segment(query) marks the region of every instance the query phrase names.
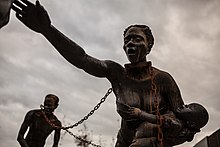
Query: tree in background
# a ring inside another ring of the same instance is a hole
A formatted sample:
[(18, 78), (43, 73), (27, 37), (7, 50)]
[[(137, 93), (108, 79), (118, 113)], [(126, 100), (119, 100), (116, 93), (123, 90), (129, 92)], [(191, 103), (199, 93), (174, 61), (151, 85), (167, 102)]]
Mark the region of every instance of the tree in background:
[[(83, 128), (78, 131), (82, 134), (81, 135), (77, 135), (84, 140), (91, 142), (92, 142), (92, 135), (90, 131), (89, 132), (88, 128), (84, 122), (83, 127)], [(75, 139), (75, 144), (76, 142), (77, 146), (82, 147), (87, 147), (90, 145), (88, 143), (81, 141), (77, 139)]]

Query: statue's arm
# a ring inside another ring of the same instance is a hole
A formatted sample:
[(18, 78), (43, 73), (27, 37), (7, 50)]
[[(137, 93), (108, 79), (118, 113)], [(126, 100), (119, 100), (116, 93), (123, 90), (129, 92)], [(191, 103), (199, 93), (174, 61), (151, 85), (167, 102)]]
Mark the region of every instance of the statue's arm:
[(24, 140), (24, 135), (26, 132), (31, 122), (32, 116), (33, 118), (33, 113), (34, 113), (33, 111), (29, 111), (26, 115), (22, 124), (19, 131), (17, 138), (17, 140), (21, 146), (22, 147), (29, 147), (25, 139)]
[(159, 76), (161, 76), (160, 80), (162, 80), (159, 82), (163, 83), (162, 86), (162, 94), (164, 98), (165, 98), (168, 103), (170, 110), (171, 111), (175, 113), (177, 109), (178, 108), (183, 105), (184, 105), (184, 102), (182, 98), (180, 90), (177, 84), (173, 78), (169, 73), (164, 72), (164, 73)]
[(29, 28), (34, 31), (43, 34), (45, 37), (56, 49), (65, 59), (73, 65), (83, 70), (92, 75), (99, 77), (107, 77), (109, 72), (108, 71), (108, 67), (105, 61), (102, 61), (92, 57), (86, 54), (84, 50), (78, 45), (63, 34), (54, 27), (51, 23), (49, 16), (47, 12), (39, 2), (37, 0), (35, 5), (27, 0), (20, 0), (24, 3), (18, 2), (20, 1), (15, 1), (12, 7), (13, 10), (16, 11), (16, 17), (24, 24)]
[[(58, 144), (60, 139), (60, 135), (61, 129), (55, 129), (54, 138), (54, 142), (52, 147), (58, 147)], [(58, 121), (59, 125), (57, 125), (61, 127), (61, 123), (62, 122)]]
[(130, 115), (143, 120), (149, 122), (153, 124), (156, 124), (157, 122), (157, 116), (153, 114), (148, 113), (145, 111), (141, 110), (138, 108), (134, 107), (130, 107), (128, 110), (128, 112)]
[(100, 77), (107, 77), (108, 75), (108, 65), (106, 61), (102, 61), (88, 55), (82, 48), (59, 31), (53, 26), (51, 25), (47, 30), (43, 32), (43, 34), (47, 39), (57, 50), (67, 61), (78, 68), (82, 69), (88, 73), (95, 76)]
[(138, 118), (153, 124), (157, 124), (159, 118), (161, 122), (162, 120), (162, 124), (164, 128), (168, 128), (170, 129), (177, 130), (177, 131), (181, 129), (182, 128), (182, 124), (180, 122), (176, 117), (173, 112), (169, 111), (165, 114), (164, 114), (159, 117), (157, 115), (149, 113), (145, 111), (139, 109), (139, 108), (132, 107), (128, 110), (130, 114), (130, 115), (134, 116)]

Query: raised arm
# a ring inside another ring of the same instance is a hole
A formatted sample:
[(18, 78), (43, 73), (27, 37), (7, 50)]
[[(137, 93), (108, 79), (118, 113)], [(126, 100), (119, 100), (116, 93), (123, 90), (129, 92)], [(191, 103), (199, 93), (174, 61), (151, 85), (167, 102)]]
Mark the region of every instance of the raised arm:
[(73, 65), (83, 70), (92, 75), (99, 77), (107, 77), (109, 73), (108, 71), (108, 67), (105, 61), (102, 61), (92, 57), (86, 54), (84, 50), (82, 48), (59, 31), (52, 25), (49, 17), (48, 14), (44, 8), (40, 5), (39, 1), (36, 1), (36, 5), (35, 5), (30, 2), (26, 0), (21, 0), (24, 4), (17, 0), (15, 0), (12, 9), (16, 11), (16, 17), (28, 27), (32, 30), (39, 33), (43, 34), (46, 38), (57, 50), (63, 57)]
[(33, 111), (29, 111), (26, 115), (22, 124), (19, 131), (17, 138), (17, 140), (21, 146), (22, 147), (29, 147), (25, 139), (24, 140), (24, 135), (26, 132), (31, 122), (32, 117), (33, 115)]

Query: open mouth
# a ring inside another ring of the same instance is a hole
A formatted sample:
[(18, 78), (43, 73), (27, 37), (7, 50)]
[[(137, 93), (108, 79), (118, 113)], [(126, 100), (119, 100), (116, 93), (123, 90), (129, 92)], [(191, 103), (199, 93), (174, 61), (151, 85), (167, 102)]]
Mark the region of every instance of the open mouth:
[(126, 53), (129, 55), (135, 55), (136, 49), (136, 47), (127, 47), (126, 49)]

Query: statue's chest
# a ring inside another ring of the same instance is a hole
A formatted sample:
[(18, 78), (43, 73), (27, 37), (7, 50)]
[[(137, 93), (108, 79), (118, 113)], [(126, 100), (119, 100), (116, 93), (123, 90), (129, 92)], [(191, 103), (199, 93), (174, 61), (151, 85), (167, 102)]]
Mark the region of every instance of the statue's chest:
[(46, 134), (52, 132), (53, 131), (53, 127), (45, 120), (43, 116), (35, 116), (35, 118), (33, 122), (32, 123), (31, 127), (36, 130), (46, 133)]
[(156, 91), (153, 90), (152, 87), (151, 79), (147, 79), (149, 80), (142, 81), (138, 81), (130, 80), (122, 81), (116, 89), (115, 92), (117, 100), (118, 103), (122, 103), (130, 106), (139, 108), (148, 112), (154, 112), (155, 110), (155, 106), (157, 103), (161, 106), (159, 107), (163, 107), (164, 103), (164, 99), (160, 93), (159, 85)]

